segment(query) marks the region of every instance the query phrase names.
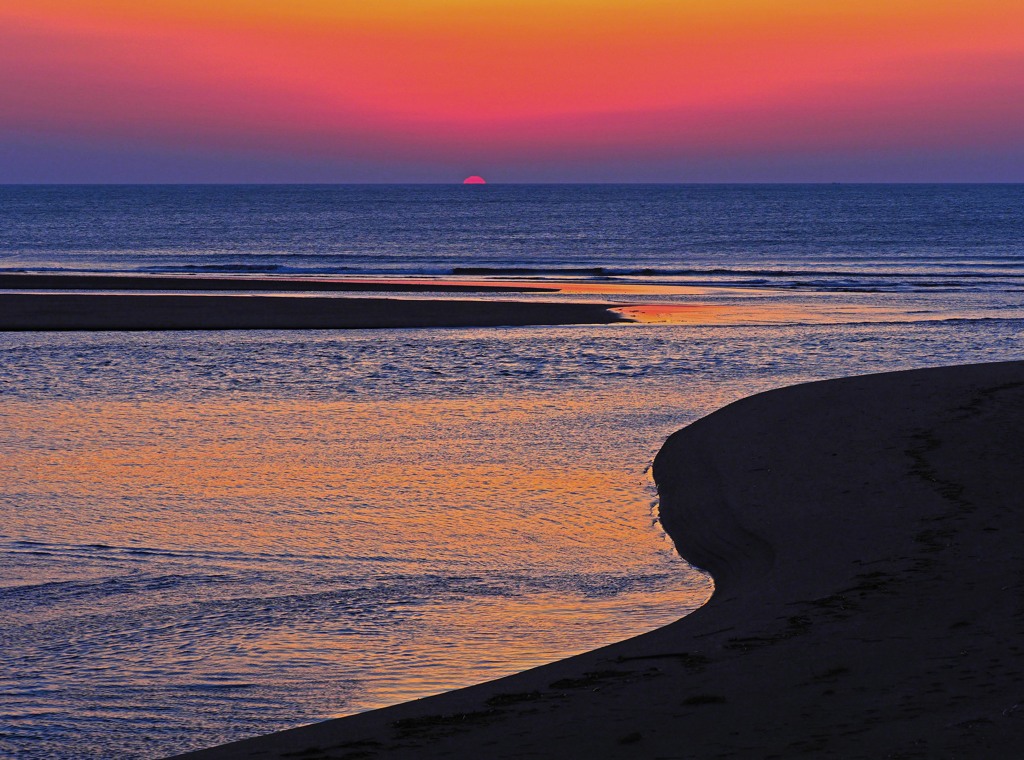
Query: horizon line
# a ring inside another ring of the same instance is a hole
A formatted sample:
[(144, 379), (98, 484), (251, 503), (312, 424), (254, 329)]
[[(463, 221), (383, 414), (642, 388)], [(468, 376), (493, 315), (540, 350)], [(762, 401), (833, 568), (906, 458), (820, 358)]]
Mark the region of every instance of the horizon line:
[(1024, 179), (1018, 180), (950, 180), (842, 181), (800, 181), (790, 180), (768, 181), (550, 181), (488, 181), (484, 184), (466, 186), (460, 179), (447, 182), (437, 181), (380, 182), (364, 181), (313, 182), (247, 181), (197, 181), (193, 182), (169, 181), (108, 182), (0, 182), (0, 187), (120, 187), (170, 186), (187, 187), (335, 187), (342, 186), (393, 187), (416, 186), (439, 187), (536, 186), (785, 186), (919, 186), (951, 185), (972, 186), (1004, 185), (1008, 186), (1024, 184)]

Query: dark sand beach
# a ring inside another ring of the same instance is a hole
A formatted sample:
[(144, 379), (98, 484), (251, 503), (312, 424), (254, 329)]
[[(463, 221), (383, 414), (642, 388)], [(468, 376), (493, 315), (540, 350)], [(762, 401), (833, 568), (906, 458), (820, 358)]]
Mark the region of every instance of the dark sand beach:
[(607, 305), (564, 302), (355, 297), (279, 295), (153, 294), (127, 291), (116, 293), (47, 293), (25, 292), (0, 294), (0, 330), (204, 330), (227, 329), (317, 329), (510, 326), (612, 323), (629, 320), (612, 312)]
[(793, 386), (743, 399), (674, 434), (654, 462), (663, 522), (685, 558), (713, 573), (717, 589), (706, 607), (672, 625), (620, 643), (503, 679), (417, 701), (179, 756), (207, 760), (222, 758), (855, 758), (1018, 757), (1024, 736), (1024, 553), (1024, 361), (889, 373)]

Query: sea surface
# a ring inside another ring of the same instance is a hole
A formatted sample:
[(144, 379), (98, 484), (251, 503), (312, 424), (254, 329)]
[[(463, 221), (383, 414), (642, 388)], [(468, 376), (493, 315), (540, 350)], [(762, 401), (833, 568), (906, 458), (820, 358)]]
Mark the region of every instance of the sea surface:
[(750, 393), (806, 380), (951, 363), (1024, 359), (1024, 186), (486, 186), (104, 187), (0, 187), (0, 270), (511, 279), (584, 285), (568, 297), (685, 307), (687, 317), (615, 325), (536, 328), (0, 334), (0, 755), (21, 758), (152, 758), (410, 699), (510, 673), (662, 626), (704, 603), (711, 581), (679, 558), (657, 524), (657, 502), (646, 470), (667, 435), (702, 415)]

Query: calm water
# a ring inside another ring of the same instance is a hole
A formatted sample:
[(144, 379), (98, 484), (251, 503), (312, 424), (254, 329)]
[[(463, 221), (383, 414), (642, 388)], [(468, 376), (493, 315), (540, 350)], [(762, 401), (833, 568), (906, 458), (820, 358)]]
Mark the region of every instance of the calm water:
[(539, 274), (629, 275), (697, 282), (733, 283), (762, 287), (893, 289), (1019, 285), (1024, 271), (1024, 185), (844, 185), (676, 186), (552, 185), (422, 186), (258, 186), (0, 187), (0, 267), (100, 271), (230, 271), (312, 273), (450, 274), (464, 269)]
[(703, 290), (654, 298), (717, 303), (739, 315), (729, 324), (658, 324), (563, 328), (288, 332), (0, 334), (0, 755), (33, 758), (151, 758), (472, 683), (616, 640), (669, 622), (705, 600), (711, 584), (679, 560), (658, 528), (645, 469), (668, 433), (744, 394), (803, 380), (928, 365), (1024, 358), (1024, 229), (1021, 187), (489, 187), (471, 188), (0, 188), (0, 268), (118, 271), (233, 271), (246, 266), (274, 272), (444, 274), (481, 267), (517, 276), (576, 277), (588, 283), (685, 283)]

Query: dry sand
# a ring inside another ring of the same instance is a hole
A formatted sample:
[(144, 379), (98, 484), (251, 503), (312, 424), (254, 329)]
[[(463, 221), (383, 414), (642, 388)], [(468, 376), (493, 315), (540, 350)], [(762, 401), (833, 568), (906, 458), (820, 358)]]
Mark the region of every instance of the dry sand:
[(351, 297), (183, 294), (93, 293), (43, 293), (21, 292), (0, 294), (0, 330), (200, 330), (223, 329), (313, 329), (518, 326), (531, 325), (597, 324), (630, 321), (601, 304), (563, 302)]
[(807, 384), (765, 393), (733, 404), (671, 436), (654, 463), (665, 524), (685, 557), (711, 571), (718, 587), (707, 606), (665, 628), (599, 650), (468, 689), (190, 754), (190, 758), (628, 758), (1020, 758), (1024, 741), (1024, 454), (1024, 361), (895, 373)]

